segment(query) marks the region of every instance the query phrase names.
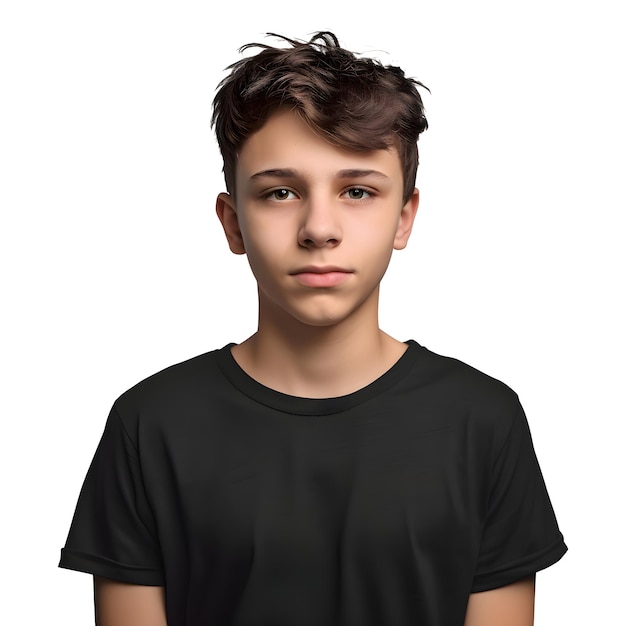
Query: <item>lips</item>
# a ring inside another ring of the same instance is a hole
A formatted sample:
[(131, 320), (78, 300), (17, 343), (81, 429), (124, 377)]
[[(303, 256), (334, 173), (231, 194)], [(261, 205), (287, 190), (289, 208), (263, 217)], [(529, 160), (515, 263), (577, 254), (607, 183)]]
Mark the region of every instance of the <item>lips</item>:
[(333, 266), (308, 266), (290, 273), (303, 286), (318, 288), (325, 288), (337, 286), (347, 280), (353, 272), (344, 268)]

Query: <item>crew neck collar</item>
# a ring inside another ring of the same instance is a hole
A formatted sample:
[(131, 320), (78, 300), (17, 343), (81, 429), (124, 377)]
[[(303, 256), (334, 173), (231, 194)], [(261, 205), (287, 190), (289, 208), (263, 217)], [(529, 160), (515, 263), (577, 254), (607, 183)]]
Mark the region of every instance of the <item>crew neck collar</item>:
[(364, 387), (349, 394), (330, 398), (309, 398), (289, 395), (275, 390), (260, 383), (244, 371), (233, 357), (231, 350), (235, 343), (228, 344), (216, 352), (217, 363), (225, 376), (234, 387), (253, 400), (268, 407), (291, 414), (307, 416), (319, 416), (340, 413), (380, 395), (407, 375), (422, 350), (421, 346), (413, 340), (407, 340), (407, 348), (394, 365), (379, 377)]

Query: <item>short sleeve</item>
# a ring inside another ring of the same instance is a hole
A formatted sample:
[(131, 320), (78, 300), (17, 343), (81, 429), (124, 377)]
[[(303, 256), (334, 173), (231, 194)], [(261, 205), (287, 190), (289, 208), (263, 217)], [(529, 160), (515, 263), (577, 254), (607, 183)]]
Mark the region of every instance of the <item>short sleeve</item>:
[(164, 585), (162, 562), (155, 522), (145, 490), (137, 450), (125, 429), (115, 405), (108, 418), (105, 429), (82, 487), (65, 547), (61, 551), (60, 567), (76, 570), (124, 582), (147, 585)]
[(567, 549), (558, 526), (535, 453), (526, 417), (520, 405), (506, 438), (493, 463), (487, 513), (481, 543), (480, 551), (471, 592), (485, 591), (513, 583), (553, 564), (563, 556)]

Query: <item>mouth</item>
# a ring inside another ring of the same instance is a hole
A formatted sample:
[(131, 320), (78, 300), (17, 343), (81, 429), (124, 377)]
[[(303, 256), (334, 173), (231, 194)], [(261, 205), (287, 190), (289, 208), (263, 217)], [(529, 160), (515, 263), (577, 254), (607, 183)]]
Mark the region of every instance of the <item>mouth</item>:
[(334, 266), (306, 266), (290, 273), (302, 286), (322, 288), (333, 287), (342, 283), (349, 278), (353, 271), (343, 268)]

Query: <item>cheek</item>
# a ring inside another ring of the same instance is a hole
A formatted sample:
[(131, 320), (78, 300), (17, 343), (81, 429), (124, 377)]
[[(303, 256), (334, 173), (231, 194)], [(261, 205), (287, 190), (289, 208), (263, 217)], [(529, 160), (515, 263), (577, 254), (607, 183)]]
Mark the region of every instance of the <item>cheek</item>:
[(283, 269), (288, 261), (288, 248), (285, 241), (276, 230), (262, 225), (255, 225), (253, 228), (254, 235), (250, 237), (250, 233), (242, 233), (247, 257), (252, 270), (257, 275), (280, 271)]
[(369, 220), (365, 222), (362, 220), (354, 220), (350, 227), (350, 233), (356, 240), (369, 247), (373, 253), (376, 251), (385, 252), (392, 249), (397, 229), (397, 222), (392, 222), (386, 215), (382, 218)]
[(277, 242), (276, 230), (271, 227), (271, 225), (266, 224), (259, 220), (251, 220), (247, 219), (240, 223), (240, 227), (244, 244), (246, 249), (246, 253), (250, 256), (255, 256), (259, 253), (264, 255), (274, 247)]
[(287, 257), (297, 246), (299, 227), (299, 219), (295, 210), (278, 209), (265, 212), (261, 211), (245, 220), (241, 226), (242, 233), (247, 250), (262, 262), (266, 260), (272, 263), (279, 263)]

